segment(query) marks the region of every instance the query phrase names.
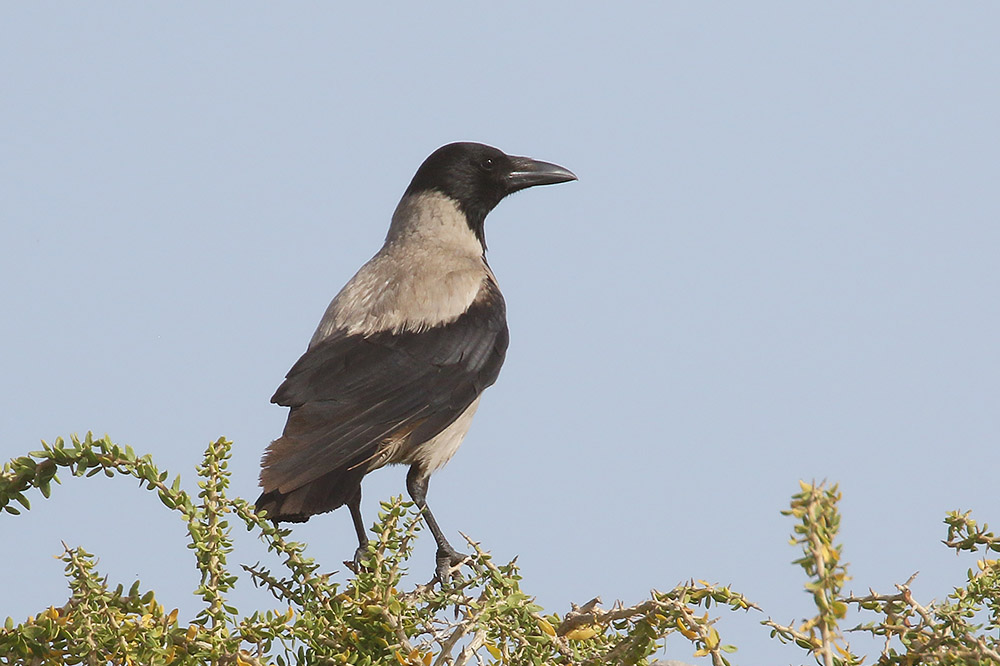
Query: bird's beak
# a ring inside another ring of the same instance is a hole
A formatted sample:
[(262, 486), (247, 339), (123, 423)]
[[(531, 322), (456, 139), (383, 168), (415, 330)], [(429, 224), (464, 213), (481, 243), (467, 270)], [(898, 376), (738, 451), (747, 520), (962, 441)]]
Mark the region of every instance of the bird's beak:
[(561, 166), (525, 157), (511, 157), (513, 168), (507, 177), (511, 192), (539, 185), (555, 184), (569, 181), (577, 180), (576, 174)]

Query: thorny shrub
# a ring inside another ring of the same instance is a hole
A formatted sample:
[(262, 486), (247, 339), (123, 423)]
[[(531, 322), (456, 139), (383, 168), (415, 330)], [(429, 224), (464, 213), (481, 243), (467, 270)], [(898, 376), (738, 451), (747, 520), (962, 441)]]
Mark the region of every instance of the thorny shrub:
[[(199, 491), (194, 498), (145, 456), (89, 434), (83, 439), (61, 440), (6, 463), (0, 476), (0, 509), (13, 516), (30, 509), (29, 492), (35, 490), (47, 498), (60, 469), (77, 476), (132, 476), (184, 520), (201, 582), (193, 592), (202, 600), (200, 612), (185, 622), (137, 582), (113, 587), (97, 570), (94, 556), (80, 547), (65, 547), (62, 556), (71, 594), (66, 602), (48, 607), (19, 623), (8, 617), (0, 633), (0, 664), (52, 665), (57, 664), (229, 664), (237, 666), (330, 664), (439, 666), (468, 664), (559, 665), (646, 664), (671, 633), (690, 641), (695, 657), (707, 657), (714, 666), (728, 665), (736, 647), (722, 643), (711, 607), (759, 611), (758, 607), (728, 587), (693, 580), (627, 608), (619, 603), (603, 610), (597, 598), (562, 615), (544, 612), (522, 588), (515, 563), (498, 564), (475, 541), (463, 575), (444, 585), (420, 585), (401, 591), (406, 564), (421, 525), (419, 513), (399, 497), (382, 504), (367, 557), (358, 573), (344, 583), (333, 582), (306, 553), (305, 545), (288, 539), (291, 531), (272, 525), (241, 498), (228, 498), (230, 442), (222, 438), (210, 444), (198, 469)], [(852, 652), (840, 624), (851, 606), (873, 619), (851, 629), (885, 638), (877, 664), (1000, 664), (1000, 564), (986, 555), (1000, 551), (1000, 540), (966, 513), (949, 513), (947, 545), (955, 550), (985, 553), (965, 585), (941, 602), (922, 605), (911, 596), (908, 582), (896, 586), (896, 593), (844, 597), (841, 592), (848, 575), (836, 539), (840, 521), (837, 486), (803, 483), (786, 513), (797, 520), (791, 542), (804, 551), (796, 563), (804, 569), (818, 614), (796, 626), (763, 620), (772, 637), (799, 647), (825, 666), (862, 664), (862, 657)], [(229, 567), (231, 518), (255, 533), (283, 563), (278, 573), (258, 564), (241, 566), (246, 579), (272, 593), (277, 608), (250, 612), (232, 607), (227, 597), (240, 579)]]

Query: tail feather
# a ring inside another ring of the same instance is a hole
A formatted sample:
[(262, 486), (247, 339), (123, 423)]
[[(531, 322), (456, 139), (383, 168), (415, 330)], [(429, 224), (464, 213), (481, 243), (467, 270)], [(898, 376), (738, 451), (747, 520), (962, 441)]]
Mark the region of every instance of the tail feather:
[(267, 518), (276, 522), (306, 522), (310, 516), (331, 511), (353, 500), (361, 492), (361, 480), (364, 475), (364, 469), (339, 469), (328, 473), (308, 483), (287, 492), (282, 492), (276, 488), (269, 489), (265, 486), (264, 491), (256, 501), (256, 511), (267, 511)]

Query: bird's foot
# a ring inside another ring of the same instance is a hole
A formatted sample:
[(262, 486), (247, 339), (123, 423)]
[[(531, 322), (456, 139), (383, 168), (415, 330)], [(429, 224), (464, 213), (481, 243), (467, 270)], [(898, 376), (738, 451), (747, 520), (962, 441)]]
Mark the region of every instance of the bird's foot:
[(364, 561), (370, 557), (368, 544), (360, 545), (360, 546), (356, 550), (353, 559), (354, 560), (344, 561), (344, 564), (352, 573), (357, 574), (365, 567)]
[(458, 573), (462, 565), (470, 559), (469, 555), (458, 552), (451, 548), (439, 548), (436, 555), (436, 562), (435, 577), (437, 581), (443, 585), (450, 582)]

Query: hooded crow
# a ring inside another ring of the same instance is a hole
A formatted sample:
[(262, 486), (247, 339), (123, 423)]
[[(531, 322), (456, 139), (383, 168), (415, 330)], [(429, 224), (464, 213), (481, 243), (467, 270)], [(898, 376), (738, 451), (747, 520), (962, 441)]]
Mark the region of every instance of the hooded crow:
[(451, 547), (426, 504), (429, 475), (448, 462), (463, 440), (484, 390), (496, 381), (508, 346), (505, 303), (485, 256), (484, 218), (505, 196), (528, 187), (576, 180), (576, 175), (561, 166), (507, 154), (478, 143), (453, 143), (435, 150), (420, 167), (395, 210), (384, 245), (341, 290), (328, 307), (305, 352), (288, 373), (270, 401), (291, 409), (282, 436), (271, 443), (263, 456), (260, 481), (263, 491), (255, 506), (274, 521), (305, 522), (310, 516), (348, 505), (360, 543), (353, 561), (359, 564), (369, 545), (360, 510), (362, 477), (387, 464), (408, 464), (407, 489), (437, 542), (436, 573), (440, 581), (465, 558)]

